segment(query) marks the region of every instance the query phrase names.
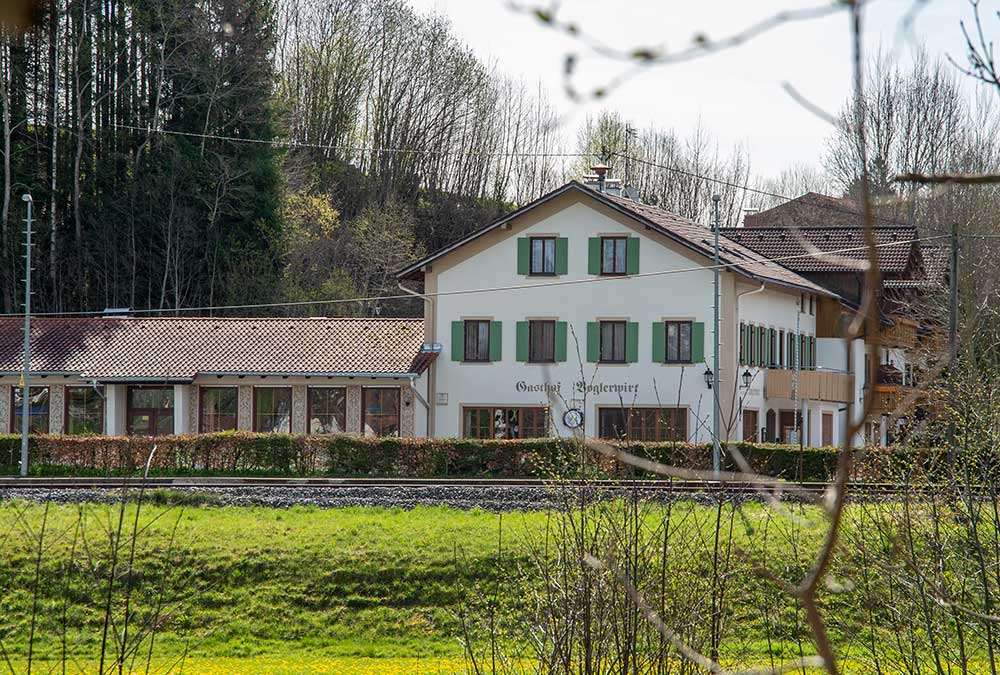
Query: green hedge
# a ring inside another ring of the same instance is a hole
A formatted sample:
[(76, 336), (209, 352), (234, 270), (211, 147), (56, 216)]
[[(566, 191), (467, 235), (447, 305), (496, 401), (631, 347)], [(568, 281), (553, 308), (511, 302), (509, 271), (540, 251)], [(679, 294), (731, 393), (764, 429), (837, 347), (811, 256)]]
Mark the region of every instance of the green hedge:
[[(155, 443), (151, 469), (155, 475), (248, 475), (412, 477), (456, 476), (501, 477), (557, 476), (650, 476), (591, 451), (582, 454), (580, 446), (570, 439), (503, 440), (366, 438), (352, 435), (306, 436), (228, 432), (215, 434), (158, 437), (34, 436), (30, 439), (30, 468), (33, 475), (89, 475), (133, 473), (142, 469)], [(839, 449), (740, 443), (735, 445), (757, 473), (810, 482), (828, 480), (834, 473)], [(906, 473), (938, 475), (943, 464), (940, 450), (907, 451), (878, 448), (867, 450), (855, 464), (854, 478), (869, 480), (888, 480)], [(705, 470), (711, 468), (711, 444), (620, 444), (620, 448), (633, 454), (675, 466)], [(16, 474), (21, 446), (18, 435), (0, 435), (0, 473)], [(727, 456), (724, 468), (736, 470), (734, 462)]]

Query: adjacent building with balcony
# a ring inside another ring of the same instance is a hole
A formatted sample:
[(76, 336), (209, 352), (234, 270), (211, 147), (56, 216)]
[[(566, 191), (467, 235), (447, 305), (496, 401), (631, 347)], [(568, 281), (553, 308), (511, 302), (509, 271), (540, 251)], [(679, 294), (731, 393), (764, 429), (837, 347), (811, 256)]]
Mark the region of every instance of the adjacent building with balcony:
[[(781, 261), (783, 265), (838, 295), (838, 300), (820, 298), (817, 313), (818, 367), (823, 371), (852, 373), (855, 384), (851, 405), (859, 411), (866, 392), (871, 394), (872, 405), (862, 431), (852, 442), (890, 443), (896, 426), (905, 423), (909, 413), (926, 418), (934, 409), (916, 386), (929, 361), (943, 352), (942, 329), (918, 310), (921, 298), (943, 286), (947, 276), (947, 250), (936, 246), (921, 245), (917, 227), (882, 217), (876, 218), (872, 232), (877, 249), (877, 262), (882, 280), (876, 299), (880, 320), (876, 335), (861, 334), (848, 345), (844, 340), (862, 302), (868, 254), (860, 206), (848, 200), (810, 193), (773, 208), (746, 216), (742, 227), (724, 228), (725, 235), (764, 256)], [(871, 345), (877, 360), (872, 363)], [(816, 252), (836, 254), (817, 256)]]

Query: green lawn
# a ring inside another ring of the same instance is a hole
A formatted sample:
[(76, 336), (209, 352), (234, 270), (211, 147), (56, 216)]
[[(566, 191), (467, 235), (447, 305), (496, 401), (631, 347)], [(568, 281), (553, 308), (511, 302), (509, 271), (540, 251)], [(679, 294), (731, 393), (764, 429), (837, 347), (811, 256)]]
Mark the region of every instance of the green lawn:
[[(161, 669), (183, 656), (187, 673), (265, 675), (336, 672), (399, 675), (460, 672), (464, 663), (462, 609), (481, 620), (485, 601), (497, 592), (499, 607), (510, 610), (530, 596), (537, 580), (533, 559), (564, 523), (547, 513), (493, 513), (426, 506), (409, 510), (370, 508), (326, 509), (143, 505), (139, 516), (132, 575), (126, 574), (136, 505), (51, 505), (5, 502), (0, 503), (0, 646), (18, 673), (26, 659), (34, 610), (33, 672), (48, 672), (66, 650), (77, 672), (96, 672), (108, 602), (113, 619), (107, 627), (108, 661), (125, 628), (122, 617), (130, 616), (125, 645), (140, 645), (130, 657), (142, 673), (149, 648), (149, 625), (157, 625), (152, 659)], [(728, 581), (722, 655), (739, 663), (781, 661), (814, 652), (799, 607), (778, 589), (772, 577), (794, 583), (805, 573), (824, 531), (818, 508), (796, 508), (781, 516), (756, 503), (734, 510), (726, 505), (721, 520), (733, 538), (725, 560)], [(898, 540), (887, 537), (878, 553), (872, 511), (851, 510), (844, 545), (861, 538), (872, 541), (864, 556), (885, 555), (879, 566), (855, 552), (838, 555), (823, 602), (831, 635), (842, 654), (863, 664), (869, 623), (898, 622), (875, 637), (890, 659), (911, 618), (919, 630), (920, 608), (885, 571), (899, 559)], [(711, 571), (711, 546), (716, 508), (681, 502), (671, 508), (670, 561), (665, 578), (647, 572), (649, 597), (663, 596), (666, 618), (703, 641), (704, 621), (692, 618), (703, 609)], [(636, 525), (655, 544), (665, 511), (651, 506)], [(879, 506), (877, 523), (892, 525), (901, 513), (895, 506)], [(599, 518), (620, 519), (619, 507), (611, 504)], [(112, 540), (120, 541), (118, 563), (112, 563)], [(509, 636), (525, 627), (516, 614)], [(504, 570), (501, 584), (494, 583), (501, 564)], [(37, 589), (34, 579), (42, 540)]]

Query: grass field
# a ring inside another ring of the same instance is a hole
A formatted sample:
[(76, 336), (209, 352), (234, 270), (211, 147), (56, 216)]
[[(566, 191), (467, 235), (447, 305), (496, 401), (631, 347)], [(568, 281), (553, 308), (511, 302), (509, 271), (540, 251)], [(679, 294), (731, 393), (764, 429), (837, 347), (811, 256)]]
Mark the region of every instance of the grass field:
[[(183, 662), (183, 672), (195, 675), (287, 675), (338, 673), (345, 675), (448, 675), (465, 671), (461, 610), (480, 611), (483, 599), (498, 591), (501, 606), (515, 606), (529, 586), (494, 582), (499, 568), (529, 570), (539, 542), (551, 539), (557, 525), (550, 514), (536, 512), (503, 514), (425, 506), (409, 510), (370, 508), (327, 509), (144, 505), (136, 520), (136, 505), (47, 505), (3, 501), (0, 505), (0, 652), (19, 674), (31, 644), (34, 672), (55, 672), (65, 650), (72, 672), (96, 672), (107, 617), (108, 664), (124, 631), (127, 644), (142, 645), (129, 659), (144, 673), (152, 625), (156, 624), (152, 673)], [(790, 518), (778, 518), (762, 505), (748, 504), (735, 511), (725, 506), (733, 545), (727, 559), (729, 581), (723, 658), (741, 659), (740, 663), (791, 659), (814, 651), (798, 607), (778, 590), (774, 581), (754, 571), (762, 562), (778, 577), (792, 583), (806, 571), (823, 530), (817, 508), (797, 509)], [(671, 511), (673, 561), (666, 594), (676, 622), (686, 623), (705, 602), (700, 590), (710, 575), (708, 549), (718, 514), (715, 508), (680, 502)], [(824, 592), (830, 635), (849, 659), (863, 643), (865, 619), (879, 623), (900, 602), (880, 586), (889, 576), (857, 574), (865, 562), (840, 555), (830, 577), (844, 589)], [(845, 537), (868, 536), (872, 526), (852, 511)], [(647, 512), (639, 527), (651, 533), (664, 514), (658, 506)], [(128, 565), (133, 526), (138, 528), (133, 564)], [(890, 521), (898, 509), (885, 506)], [(111, 541), (120, 541), (115, 561)], [(862, 583), (874, 589), (861, 596)], [(690, 596), (690, 606), (677, 599)]]

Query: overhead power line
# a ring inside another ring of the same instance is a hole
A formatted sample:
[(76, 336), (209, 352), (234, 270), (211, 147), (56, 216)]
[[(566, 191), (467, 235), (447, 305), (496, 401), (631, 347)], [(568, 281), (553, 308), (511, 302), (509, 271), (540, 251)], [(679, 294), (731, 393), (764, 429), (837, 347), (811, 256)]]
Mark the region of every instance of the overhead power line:
[[(608, 283), (626, 281), (631, 279), (664, 276), (700, 271), (735, 268), (805, 259), (816, 259), (845, 253), (867, 251), (868, 245), (770, 258), (762, 257), (735, 262), (655, 271), (623, 276), (604, 277), (544, 282), (473, 289), (463, 289), (422, 294), (426, 297), (440, 297), (526, 290), (596, 283)], [(286, 302), (151, 309), (129, 310), (128, 314), (153, 314), (298, 307), (408, 299), (415, 298), (413, 294), (400, 294)], [(937, 235), (876, 244), (874, 248), (878, 249), (946, 238), (951, 235)], [(69, 317), (102, 316), (108, 314), (102, 310), (73, 312), (49, 312), (33, 313), (33, 316), (60, 316)], [(7, 313), (0, 317), (22, 317), (23, 314)]]
[(247, 143), (277, 147), (316, 149), (343, 152), (389, 154), (422, 154), (444, 156), (470, 156), (474, 155), (493, 157), (550, 157), (563, 158), (596, 157), (596, 153), (562, 152), (522, 152), (465, 150), (443, 150), (412, 148), (386, 148), (367, 146), (354, 146), (308, 143), (287, 139), (262, 139), (162, 129), (152, 129), (132, 125), (112, 124), (114, 128), (145, 132), (152, 134), (162, 134), (210, 140)]

